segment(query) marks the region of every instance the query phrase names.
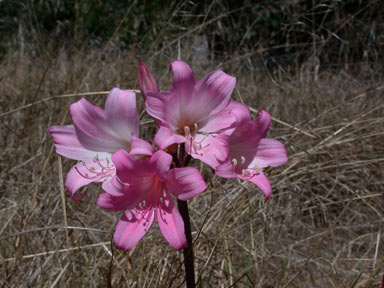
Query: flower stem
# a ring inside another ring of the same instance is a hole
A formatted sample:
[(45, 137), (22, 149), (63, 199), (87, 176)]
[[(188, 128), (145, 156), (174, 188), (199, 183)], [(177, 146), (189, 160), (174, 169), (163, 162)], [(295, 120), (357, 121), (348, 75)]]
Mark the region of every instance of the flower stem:
[(185, 274), (185, 278), (187, 286), (187, 288), (195, 288), (195, 284), (194, 261), (194, 256), (192, 243), (192, 239), (190, 222), (189, 215), (188, 205), (187, 201), (177, 200), (178, 206), (179, 211), (184, 221), (185, 230), (188, 246), (187, 248), (183, 249), (184, 260)]
[[(186, 238), (187, 239), (188, 247), (183, 250), (184, 259), (185, 277), (186, 284), (187, 288), (195, 288), (195, 283), (194, 260), (194, 256), (192, 240), (191, 229), (189, 214), (188, 205), (187, 201), (179, 200), (177, 200), (178, 205), (178, 209), (183, 219)], [(191, 158), (190, 155), (186, 154), (184, 144), (181, 144), (179, 148), (178, 154), (175, 158), (176, 166), (183, 167), (187, 166)]]

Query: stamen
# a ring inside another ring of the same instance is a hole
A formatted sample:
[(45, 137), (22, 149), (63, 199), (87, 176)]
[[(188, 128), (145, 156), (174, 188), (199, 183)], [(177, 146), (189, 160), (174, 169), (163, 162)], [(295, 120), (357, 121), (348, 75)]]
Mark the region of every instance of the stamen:
[(236, 167), (238, 163), (237, 160), (238, 159), (233, 158), (232, 161), (233, 166)]
[(99, 159), (98, 158), (98, 154), (95, 154), (97, 155), (93, 158), (93, 162), (97, 162)]
[(241, 156), (241, 164), (244, 164), (246, 160), (247, 159), (243, 156)]
[(197, 123), (194, 123), (195, 133), (198, 131), (198, 127)]
[(184, 130), (186, 136), (190, 134), (190, 129), (187, 125), (186, 127), (185, 125)]

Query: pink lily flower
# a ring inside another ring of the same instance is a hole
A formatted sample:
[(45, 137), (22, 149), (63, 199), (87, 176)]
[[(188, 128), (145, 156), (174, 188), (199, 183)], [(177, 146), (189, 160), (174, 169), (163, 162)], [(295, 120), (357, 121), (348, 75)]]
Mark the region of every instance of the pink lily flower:
[(72, 196), (73, 200), (81, 200), (87, 194), (79, 195), (75, 195), (75, 192), (82, 187), (93, 182), (108, 182), (115, 174), (115, 167), (110, 160), (113, 153), (122, 148), (140, 155), (150, 155), (154, 152), (152, 146), (137, 137), (139, 133), (139, 115), (136, 106), (136, 99), (134, 93), (114, 88), (109, 94), (106, 100), (105, 111), (89, 102), (84, 98), (69, 106), (74, 125), (60, 126), (53, 126), (48, 129), (50, 134), (53, 139), (57, 153), (68, 158), (81, 161), (70, 169), (65, 182), (65, 186)]
[(172, 156), (161, 150), (154, 153), (151, 157), (144, 160), (140, 160), (124, 150), (120, 150), (111, 156), (117, 170), (115, 178), (102, 188), (107, 192), (99, 195), (97, 206), (116, 211), (125, 210), (116, 227), (114, 234), (115, 247), (126, 251), (132, 249), (135, 245), (147, 232), (156, 218), (163, 235), (170, 245), (179, 250), (188, 247), (184, 229), (184, 222), (170, 194), (181, 200), (188, 200), (204, 191), (207, 187), (199, 171), (192, 167), (176, 168), (170, 169), (172, 161)]
[(146, 97), (146, 93), (149, 91), (155, 92), (159, 92), (159, 89), (155, 80), (151, 73), (144, 63), (142, 62), (141, 58), (138, 58), (139, 63), (138, 72), (138, 74), (139, 86), (145, 101)]
[(269, 113), (261, 110), (257, 118), (252, 122), (249, 114), (237, 114), (237, 125), (233, 128), (227, 130), (221, 133), (221, 137), (226, 138), (228, 142), (229, 156), (225, 161), (216, 167), (216, 174), (225, 178), (238, 178), (256, 184), (268, 200), (271, 194), (271, 186), (269, 181), (262, 169), (266, 167), (277, 167), (287, 162), (288, 158), (283, 144), (277, 140), (265, 138), (269, 129), (271, 121)]
[(160, 149), (165, 149), (171, 145), (177, 143), (186, 143), (186, 151), (194, 158), (204, 158), (204, 148), (216, 144), (216, 149), (212, 149), (212, 151), (218, 150), (215, 155), (221, 159), (226, 158), (226, 155), (221, 154), (221, 143), (216, 143), (215, 139), (208, 137), (209, 134), (230, 127), (236, 119), (231, 115), (232, 105), (230, 97), (235, 86), (236, 79), (220, 70), (213, 71), (197, 82), (190, 67), (184, 61), (174, 61), (169, 65), (173, 72), (173, 80), (172, 87), (170, 92), (147, 92), (146, 109), (151, 116), (161, 121), (159, 129), (155, 137), (154, 142)]

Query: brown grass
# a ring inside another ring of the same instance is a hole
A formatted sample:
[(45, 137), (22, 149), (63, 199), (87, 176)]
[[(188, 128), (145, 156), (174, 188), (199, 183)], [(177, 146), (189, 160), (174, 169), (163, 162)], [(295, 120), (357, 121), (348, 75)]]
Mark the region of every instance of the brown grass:
[[(233, 63), (220, 67), (239, 79), (233, 97), (255, 109), (266, 109), (274, 118), (269, 136), (285, 143), (291, 160), (281, 168), (267, 170), (274, 190), (268, 203), (254, 185), (233, 180), (219, 179), (209, 167), (195, 163), (202, 171), (209, 186), (208, 190), (190, 202), (199, 287), (378, 287), (383, 272), (384, 188), (384, 86), (381, 68), (359, 66), (359, 72), (345, 69), (319, 71), (309, 64), (293, 75), (279, 68), (271, 72)], [(80, 93), (89, 93), (86, 98), (103, 107), (105, 92), (116, 86), (137, 90), (137, 63), (131, 52), (120, 52), (112, 46), (101, 53), (96, 49), (67, 53), (63, 51), (52, 57), (23, 55), (16, 51), (8, 54), (0, 64), (1, 125), (0, 240), (0, 287), (107, 287), (109, 282), (114, 287), (183, 287), (182, 255), (168, 245), (155, 225), (130, 253), (112, 249), (111, 241), (113, 230), (120, 213), (103, 210), (95, 205), (100, 186), (88, 186), (88, 196), (81, 202), (73, 202), (66, 192), (63, 198), (62, 178), (75, 162), (55, 155), (52, 142), (47, 132), (48, 126), (71, 123), (67, 106), (80, 98)], [(170, 80), (167, 63), (176, 58), (176, 52), (149, 64), (163, 91), (168, 89)], [(142, 116), (141, 136), (149, 140), (156, 127), (146, 121), (148, 116)], [(218, 67), (219, 63), (212, 64), (201, 70), (195, 63), (197, 78)], [(139, 112), (145, 108), (138, 93)]]

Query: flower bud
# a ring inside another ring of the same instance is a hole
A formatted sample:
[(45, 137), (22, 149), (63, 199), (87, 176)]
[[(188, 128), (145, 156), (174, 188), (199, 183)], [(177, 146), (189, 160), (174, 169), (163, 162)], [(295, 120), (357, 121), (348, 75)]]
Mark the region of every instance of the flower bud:
[(149, 70), (139, 57), (138, 59), (139, 63), (138, 72), (139, 84), (141, 92), (144, 98), (145, 101), (146, 97), (146, 93), (149, 91), (154, 92), (159, 92), (159, 90), (156, 82), (154, 78)]

